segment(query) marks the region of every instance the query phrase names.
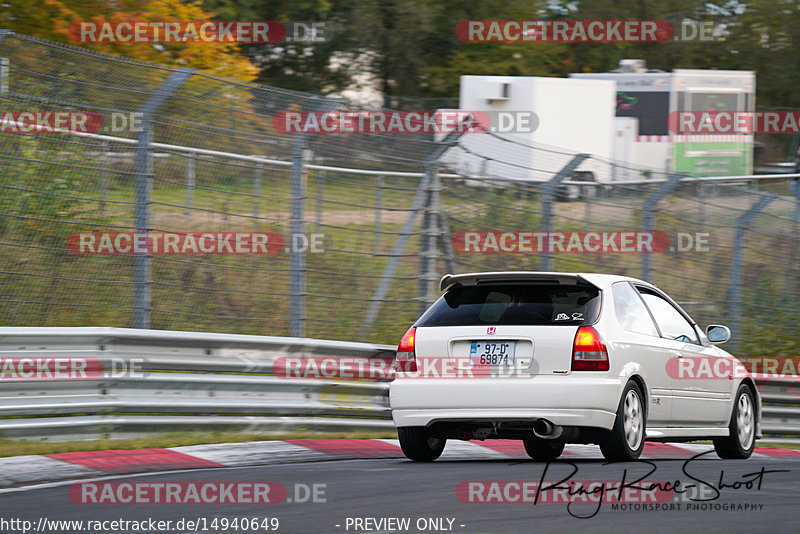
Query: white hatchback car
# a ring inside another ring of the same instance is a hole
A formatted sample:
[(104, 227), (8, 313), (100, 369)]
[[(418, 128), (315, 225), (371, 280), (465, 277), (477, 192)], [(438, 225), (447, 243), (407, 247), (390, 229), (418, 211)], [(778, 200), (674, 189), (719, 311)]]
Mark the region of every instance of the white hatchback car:
[(638, 458), (646, 440), (663, 442), (711, 439), (721, 458), (748, 458), (760, 433), (760, 396), (754, 383), (737, 359), (714, 345), (729, 340), (729, 328), (718, 325), (709, 326), (704, 333), (676, 303), (654, 285), (634, 278), (610, 275), (537, 272), (492, 272), (443, 276), (439, 288), (445, 292), (411, 327), (400, 342), (396, 362), (398, 373), (390, 388), (390, 406), (402, 449), (410, 460), (433, 461), (441, 454), (447, 439), (522, 439), (530, 457), (544, 461), (558, 458), (567, 443), (597, 443), (608, 461), (630, 461)]

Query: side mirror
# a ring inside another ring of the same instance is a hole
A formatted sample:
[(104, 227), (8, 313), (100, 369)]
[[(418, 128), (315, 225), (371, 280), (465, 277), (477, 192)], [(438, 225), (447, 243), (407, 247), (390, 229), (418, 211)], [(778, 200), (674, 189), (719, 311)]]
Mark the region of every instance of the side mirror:
[(709, 325), (706, 329), (706, 334), (710, 342), (716, 344), (721, 344), (726, 342), (730, 340), (731, 336), (731, 331), (727, 326), (721, 325)]

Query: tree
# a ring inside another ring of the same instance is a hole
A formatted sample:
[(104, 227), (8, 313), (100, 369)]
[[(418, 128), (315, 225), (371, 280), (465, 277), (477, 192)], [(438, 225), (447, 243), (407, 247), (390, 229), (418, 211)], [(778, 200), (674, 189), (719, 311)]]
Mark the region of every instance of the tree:
[[(146, 21), (193, 21), (214, 19), (214, 14), (203, 9), (198, 2), (175, 0), (152, 0), (148, 1), (126, 0), (113, 3), (102, 0), (4, 0), (5, 9), (0, 14), (0, 27), (13, 30), (19, 33), (62, 42), (70, 42), (70, 26), (74, 23), (85, 21), (99, 22)], [(99, 51), (117, 54), (136, 59), (175, 66), (196, 68), (215, 75), (234, 77), (245, 80), (252, 80), (257, 76), (257, 70), (249, 60), (241, 54), (238, 43), (200, 43), (165, 43), (155, 47), (152, 43), (72, 43)]]
[(464, 19), (534, 18), (544, 2), (490, 0), (478, 3), (467, 3), (462, 0), (310, 0), (295, 2), (284, 0), (205, 0), (205, 7), (223, 18), (294, 21), (300, 20), (326, 22), (326, 42), (311, 45), (295, 43), (247, 46), (248, 53), (255, 58), (261, 70), (258, 81), (294, 89), (329, 93), (339, 91), (362, 79), (375, 83), (382, 94), (385, 107), (419, 107), (420, 103), (435, 105), (436, 98), (457, 98), (460, 74), (545, 75), (561, 64), (559, 44), (537, 49), (534, 55), (526, 45), (482, 44), (462, 43), (455, 35), (455, 26)]

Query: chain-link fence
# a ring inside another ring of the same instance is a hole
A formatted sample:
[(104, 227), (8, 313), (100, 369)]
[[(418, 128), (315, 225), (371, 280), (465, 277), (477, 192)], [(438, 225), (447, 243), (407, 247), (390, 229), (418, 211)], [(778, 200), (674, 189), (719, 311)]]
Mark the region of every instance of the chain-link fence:
[[(0, 141), (0, 325), (61, 326), (101, 325), (297, 336), (394, 343), (421, 310), (438, 295), (436, 283), (443, 273), (485, 270), (548, 270), (608, 272), (643, 277), (664, 288), (701, 322), (730, 322), (740, 343), (750, 351), (793, 351), (790, 341), (798, 332), (798, 201), (785, 177), (695, 179), (529, 144), (518, 136), (493, 134), (407, 135), (288, 135), (275, 129), (271, 117), (283, 110), (330, 110), (346, 106), (335, 99), (221, 79), (195, 72), (152, 65), (13, 34), (0, 34), (0, 58), (5, 58), (0, 79), (0, 110), (55, 112), (74, 109), (104, 116), (103, 130), (87, 133), (13, 131), (13, 115), (2, 118)], [(119, 236), (135, 237), (149, 235), (144, 253), (123, 252)], [(228, 247), (204, 248), (202, 234), (230, 237)], [(255, 235), (266, 236), (268, 246), (253, 254)], [(181, 236), (172, 249), (166, 246), (166, 235)], [(162, 236), (162, 248), (155, 247), (152, 236)], [(199, 238), (193, 249), (187, 242), (190, 235)]]

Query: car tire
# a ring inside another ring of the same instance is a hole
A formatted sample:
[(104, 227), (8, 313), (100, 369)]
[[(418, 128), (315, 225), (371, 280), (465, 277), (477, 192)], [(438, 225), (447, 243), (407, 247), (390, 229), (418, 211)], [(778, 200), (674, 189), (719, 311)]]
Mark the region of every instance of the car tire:
[(727, 459), (745, 459), (750, 457), (753, 451), (755, 443), (755, 435), (757, 422), (754, 396), (752, 390), (746, 384), (741, 384), (737, 391), (729, 425), (729, 437), (713, 439), (715, 450), (720, 458)]
[(446, 438), (433, 437), (427, 427), (401, 427), (396, 430), (398, 430), (398, 436), (401, 448), (405, 456), (411, 460), (427, 462), (435, 460), (441, 455), (446, 443)]
[(566, 443), (560, 439), (549, 440), (536, 437), (532, 437), (523, 440), (524, 447), (528, 455), (533, 459), (537, 461), (551, 461), (557, 459), (562, 453)]
[(638, 459), (644, 447), (646, 423), (646, 415), (644, 397), (638, 385), (634, 381), (629, 381), (624, 389), (619, 403), (615, 421), (613, 428), (605, 433), (600, 440), (600, 446), (603, 456), (610, 461), (634, 461)]

